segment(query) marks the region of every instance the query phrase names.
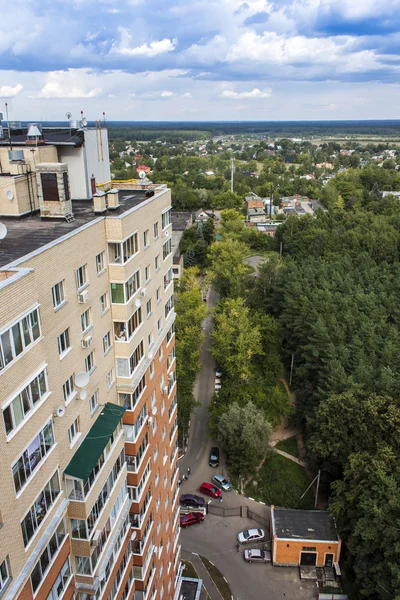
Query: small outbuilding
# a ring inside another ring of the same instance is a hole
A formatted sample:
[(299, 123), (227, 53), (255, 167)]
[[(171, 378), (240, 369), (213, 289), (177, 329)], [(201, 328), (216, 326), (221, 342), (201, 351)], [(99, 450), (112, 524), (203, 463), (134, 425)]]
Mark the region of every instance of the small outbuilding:
[(298, 510), (272, 507), (271, 514), (272, 560), (274, 565), (281, 566), (332, 567), (339, 562), (341, 549), (341, 540), (337, 534), (335, 522), (327, 511), (313, 510)]

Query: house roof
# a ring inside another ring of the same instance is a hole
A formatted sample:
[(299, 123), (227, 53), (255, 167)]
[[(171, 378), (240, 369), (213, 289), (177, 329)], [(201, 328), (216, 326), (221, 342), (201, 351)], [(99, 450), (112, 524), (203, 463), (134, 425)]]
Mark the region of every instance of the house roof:
[(299, 510), (279, 508), (272, 507), (271, 514), (273, 533), (278, 539), (300, 539), (322, 541), (338, 541), (339, 539), (334, 521), (327, 511), (311, 510)]
[[(84, 131), (67, 127), (48, 127), (50, 128), (43, 127), (42, 134), (45, 145), (59, 145), (82, 146), (84, 139)], [(28, 128), (25, 126), (20, 129), (11, 131), (12, 146), (23, 146), (27, 145), (27, 134)], [(8, 133), (8, 129), (3, 127), (4, 134), (4, 138), (0, 140), (0, 146), (9, 146)]]

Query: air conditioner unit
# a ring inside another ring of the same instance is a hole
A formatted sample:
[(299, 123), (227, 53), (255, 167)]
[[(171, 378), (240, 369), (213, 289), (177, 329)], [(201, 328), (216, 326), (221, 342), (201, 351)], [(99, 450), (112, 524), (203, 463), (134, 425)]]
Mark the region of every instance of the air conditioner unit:
[(151, 426), (154, 420), (152, 416), (149, 416), (148, 419), (147, 423), (149, 427), (150, 426)]
[(91, 336), (87, 336), (87, 337), (82, 339), (82, 346), (83, 348), (87, 348), (91, 346), (93, 341), (93, 337)]
[(91, 541), (91, 545), (96, 546), (99, 544), (101, 537), (101, 530), (99, 529), (97, 529), (94, 534)]
[(79, 294), (78, 295), (78, 299), (79, 303), (87, 303), (89, 299), (89, 292), (86, 290)]
[(147, 288), (142, 288), (140, 291), (140, 296), (143, 297), (147, 296)]
[(56, 417), (63, 417), (65, 414), (65, 408), (61, 406), (60, 407), (59, 406), (54, 414), (53, 412), (53, 416)]
[(162, 390), (164, 394), (167, 394), (168, 392), (168, 386), (164, 386), (163, 390)]

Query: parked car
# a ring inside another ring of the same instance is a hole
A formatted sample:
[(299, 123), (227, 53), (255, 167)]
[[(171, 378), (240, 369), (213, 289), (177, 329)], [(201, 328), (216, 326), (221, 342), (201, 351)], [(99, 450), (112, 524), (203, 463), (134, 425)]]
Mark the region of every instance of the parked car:
[(227, 480), (221, 475), (217, 473), (212, 479), (213, 484), (224, 491), (230, 491), (232, 487), (231, 483)]
[(247, 543), (257, 541), (261, 541), (264, 539), (265, 535), (264, 531), (261, 529), (250, 529), (238, 533), (237, 538), (239, 543)]
[(220, 498), (222, 494), (221, 495), (221, 490), (219, 489), (215, 486), (209, 483), (205, 482), (203, 482), (200, 487), (200, 492), (214, 498)]
[(267, 563), (271, 562), (271, 552), (266, 550), (254, 549), (245, 549), (244, 552), (244, 558), (248, 563), (256, 562), (260, 562)]
[(190, 512), (192, 513), (185, 514), (180, 516), (180, 524), (181, 528), (187, 527), (195, 524), (203, 522), (205, 517), (203, 513), (197, 512)]
[(219, 449), (216, 447), (212, 447), (210, 452), (209, 463), (210, 466), (215, 468), (216, 467), (219, 465)]
[(203, 507), (205, 506), (205, 499), (199, 496), (192, 494), (183, 494), (180, 498), (180, 504), (184, 506), (188, 506)]

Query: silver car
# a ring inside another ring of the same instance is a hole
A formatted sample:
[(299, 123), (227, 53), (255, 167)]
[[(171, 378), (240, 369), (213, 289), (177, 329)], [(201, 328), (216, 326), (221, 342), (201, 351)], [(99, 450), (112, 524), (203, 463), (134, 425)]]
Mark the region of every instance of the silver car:
[(254, 549), (245, 549), (244, 552), (244, 558), (248, 563), (255, 562), (260, 562), (267, 563), (271, 562), (271, 552), (266, 550)]
[(237, 538), (239, 543), (243, 543), (258, 542), (264, 540), (265, 534), (263, 530), (261, 529), (250, 529), (241, 532), (237, 534)]
[(226, 492), (231, 490), (232, 486), (230, 482), (223, 477), (223, 475), (217, 474), (212, 478), (212, 482), (219, 488)]

